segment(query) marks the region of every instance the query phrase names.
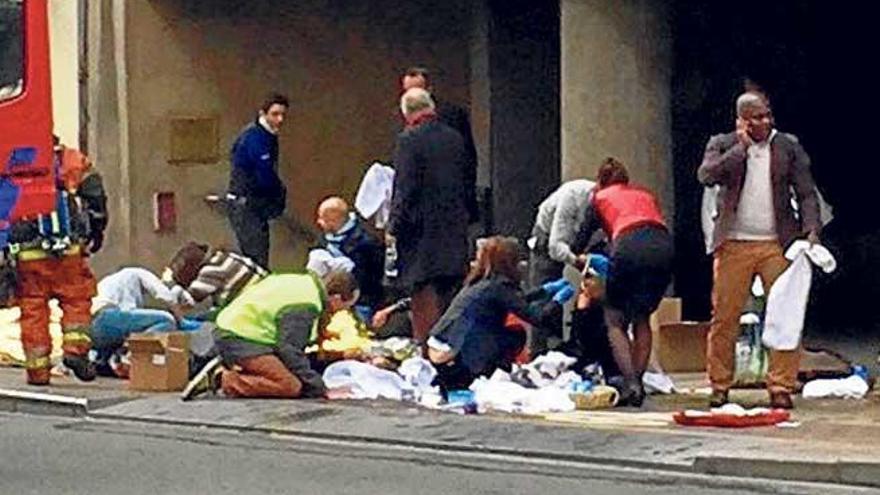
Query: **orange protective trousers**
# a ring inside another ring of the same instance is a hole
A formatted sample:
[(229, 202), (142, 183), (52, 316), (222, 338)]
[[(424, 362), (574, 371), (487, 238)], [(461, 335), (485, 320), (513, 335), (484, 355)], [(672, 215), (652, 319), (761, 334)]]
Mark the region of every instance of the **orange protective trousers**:
[(49, 329), (50, 318), (49, 301), (52, 297), (58, 299), (63, 314), (61, 322), (63, 335), (62, 350), (67, 356), (83, 356), (88, 354), (91, 344), (89, 333), (91, 321), (91, 308), (92, 298), (96, 293), (96, 280), (84, 257), (79, 254), (18, 262), (18, 279), (17, 299), (21, 312), (21, 340), (26, 359), (26, 369), (48, 369), (52, 345)]

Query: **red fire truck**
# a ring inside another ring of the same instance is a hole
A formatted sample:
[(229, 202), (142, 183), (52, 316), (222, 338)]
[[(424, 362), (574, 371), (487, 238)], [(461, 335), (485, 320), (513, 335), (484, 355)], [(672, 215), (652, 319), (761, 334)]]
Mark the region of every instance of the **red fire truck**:
[[(51, 99), (47, 0), (0, 0), (0, 232), (8, 230), (9, 222), (32, 216), (51, 212), (55, 206), (56, 191), (52, 133), (53, 125)], [(4, 236), (0, 234), (0, 247), (4, 244)]]

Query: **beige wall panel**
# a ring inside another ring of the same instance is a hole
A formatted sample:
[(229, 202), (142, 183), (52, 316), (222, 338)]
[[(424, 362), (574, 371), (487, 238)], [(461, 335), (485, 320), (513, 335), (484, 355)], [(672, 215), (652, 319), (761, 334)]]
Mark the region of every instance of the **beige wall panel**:
[[(355, 2), (247, 2), (247, 10), (234, 1), (188, 2), (160, 0), (126, 2), (126, 27), (131, 177), (131, 261), (158, 269), (181, 243), (191, 239), (232, 245), (233, 239), (225, 218), (206, 208), (201, 200), (205, 194), (225, 189), (229, 170), (228, 150), (237, 132), (254, 117), (263, 94), (273, 89), (288, 93), (293, 103), (291, 119), (281, 133), (281, 175), (289, 188), (289, 213), (303, 223), (311, 224), (314, 207), (321, 198), (336, 193), (352, 200), (366, 164), (376, 159), (389, 160), (400, 122), (396, 112), (400, 69), (418, 62), (442, 69), (437, 88), (444, 98), (468, 103), (468, 10), (463, 2), (448, 2), (442, 6), (391, 1)], [(219, 125), (220, 161), (212, 164), (168, 164), (169, 122), (176, 117), (217, 117)], [(281, 225), (273, 226), (273, 269), (302, 267), (305, 246)], [(174, 191), (178, 202), (178, 227), (175, 233), (156, 235), (152, 230), (152, 195), (157, 191)]]

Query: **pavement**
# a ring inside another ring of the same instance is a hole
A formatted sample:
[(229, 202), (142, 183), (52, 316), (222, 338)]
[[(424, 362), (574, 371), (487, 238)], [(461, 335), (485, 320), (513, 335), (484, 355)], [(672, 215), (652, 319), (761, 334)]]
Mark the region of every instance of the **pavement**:
[[(0, 368), (0, 411), (80, 417), (147, 424), (207, 428), (215, 430), (260, 432), (312, 440), (355, 441), (379, 446), (424, 448), (438, 451), (483, 453), (560, 462), (575, 462), (690, 473), (880, 487), (880, 395), (857, 401), (798, 399), (790, 427), (768, 427), (743, 429), (687, 428), (672, 423), (671, 412), (688, 408), (705, 408), (706, 400), (702, 375), (673, 375), (683, 394), (650, 397), (643, 410), (621, 409), (524, 417), (503, 414), (463, 415), (426, 409), (409, 404), (386, 401), (341, 401), (303, 400), (297, 401), (204, 399), (183, 403), (175, 393), (156, 394), (129, 391), (122, 380), (100, 379), (86, 385), (65, 377), (55, 378), (51, 387), (40, 388), (24, 386), (22, 369)], [(766, 394), (759, 390), (736, 390), (731, 399), (742, 403), (760, 405), (766, 401)]]

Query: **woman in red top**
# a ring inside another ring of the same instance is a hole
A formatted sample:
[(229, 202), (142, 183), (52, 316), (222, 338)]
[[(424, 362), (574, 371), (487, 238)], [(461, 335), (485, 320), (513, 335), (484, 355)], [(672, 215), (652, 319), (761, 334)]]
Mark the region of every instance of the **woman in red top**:
[[(673, 252), (672, 239), (666, 227), (660, 207), (654, 194), (643, 188), (629, 184), (629, 177), (625, 165), (613, 158), (606, 158), (599, 169), (596, 188), (592, 194), (587, 218), (592, 231), (601, 226), (611, 240), (611, 256), (606, 288), (605, 317), (614, 357), (626, 382), (621, 387), (621, 405), (640, 406), (644, 399), (642, 377), (650, 357), (652, 336), (648, 318), (656, 309), (670, 281)], [(631, 322), (633, 326), (633, 342), (628, 339), (627, 328)]]

